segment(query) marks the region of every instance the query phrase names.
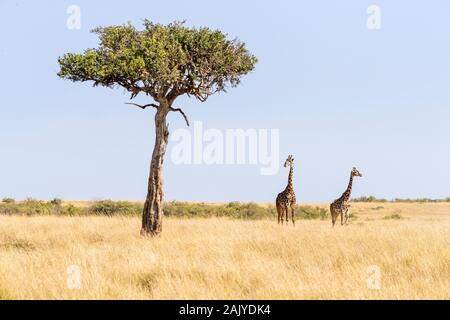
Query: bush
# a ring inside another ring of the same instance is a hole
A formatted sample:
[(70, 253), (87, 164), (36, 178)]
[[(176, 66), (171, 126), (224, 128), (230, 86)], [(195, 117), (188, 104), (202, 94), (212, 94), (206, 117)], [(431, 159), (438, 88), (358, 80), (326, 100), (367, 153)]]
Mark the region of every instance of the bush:
[(411, 199), (407, 198), (407, 199), (396, 198), (394, 201), (394, 202), (407, 203), (417, 203), (415, 202), (422, 203), (432, 203), (441, 202), (445, 202), (445, 200), (441, 199), (433, 199), (425, 198)]
[(20, 203), (20, 210), (22, 214), (29, 215), (47, 215), (52, 213), (52, 206), (50, 203), (43, 201), (35, 200), (31, 198), (27, 198), (24, 202)]
[[(115, 216), (115, 215), (138, 216), (142, 213), (143, 205), (139, 203), (106, 200), (93, 202), (88, 206), (84, 207), (80, 206), (75, 206), (71, 204), (65, 205), (62, 200), (56, 198), (48, 202), (36, 200), (30, 198), (22, 202), (16, 203), (0, 203), (0, 214), (15, 215), (65, 215), (69, 216), (90, 215)], [(223, 217), (225, 218), (250, 220), (261, 219), (275, 219), (277, 215), (276, 210), (274, 206), (262, 206), (252, 202), (248, 203), (235, 202), (219, 205), (200, 203), (192, 203), (171, 201), (165, 204), (164, 209), (166, 217), (189, 218)], [(320, 207), (302, 206), (297, 209), (296, 215), (298, 219), (326, 219), (328, 216), (328, 211)]]
[(63, 211), (66, 215), (70, 216), (74, 216), (85, 215), (87, 214), (86, 210), (83, 208), (73, 206), (75, 205), (70, 204), (70, 205), (62, 208), (64, 208)]
[(51, 200), (50, 203), (51, 204), (55, 206), (61, 206), (62, 202), (62, 200), (58, 198), (55, 198)]
[(238, 217), (244, 219), (252, 219), (267, 218), (275, 216), (275, 211), (273, 207), (263, 207), (255, 203), (251, 202), (252, 203), (243, 204), (240, 208)]
[(379, 199), (373, 196), (363, 196), (361, 197), (352, 199), (351, 201), (354, 202), (387, 202), (387, 200), (385, 199)]
[(0, 214), (11, 215), (16, 214), (20, 214), (18, 206), (13, 202), (4, 202), (0, 203)]
[(33, 198), (29, 198), (24, 201), (16, 203), (0, 203), (0, 214), (13, 215), (25, 215), (29, 216), (38, 215), (80, 215), (84, 213), (85, 209), (83, 208), (75, 207), (72, 205), (64, 206), (61, 200), (57, 201), (56, 199), (46, 202), (32, 199)]
[(441, 199), (419, 198), (415, 199), (405, 198), (396, 198), (392, 200), (380, 199), (373, 196), (364, 196), (356, 198), (355, 198), (350, 201), (355, 202), (382, 202), (380, 203), (387, 202), (409, 203), (433, 203), (446, 202), (450, 202), (450, 198)]
[(15, 203), (15, 199), (9, 198), (3, 198), (2, 201), (3, 203), (7, 203), (7, 204), (11, 203)]
[(123, 201), (117, 201), (106, 200), (102, 201), (93, 202), (95, 203), (89, 207), (88, 212), (95, 215), (104, 215), (108, 216), (119, 215), (133, 215), (141, 213), (142, 209), (142, 206), (134, 203)]
[(258, 219), (272, 217), (276, 216), (274, 207), (264, 207), (254, 203), (248, 203), (232, 202), (222, 205), (216, 205), (200, 203), (199, 204), (173, 201), (166, 204), (164, 208), (165, 214), (166, 216), (179, 217), (185, 217), (189, 218), (196, 217), (225, 217), (239, 219)]
[(300, 213), (299, 218), (308, 220), (315, 219), (325, 220), (325, 219), (329, 218), (329, 215), (328, 210), (324, 209), (324, 208), (308, 206), (302, 206), (300, 209)]

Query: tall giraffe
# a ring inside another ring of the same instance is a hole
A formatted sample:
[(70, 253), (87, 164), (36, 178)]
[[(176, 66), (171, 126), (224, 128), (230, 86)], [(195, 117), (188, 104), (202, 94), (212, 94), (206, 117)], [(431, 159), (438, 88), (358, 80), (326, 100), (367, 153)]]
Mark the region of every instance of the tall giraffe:
[(341, 214), (341, 225), (344, 225), (344, 215), (345, 217), (345, 223), (346, 225), (349, 217), (349, 209), (350, 205), (349, 202), (352, 190), (353, 181), (353, 177), (362, 177), (362, 175), (354, 166), (351, 172), (348, 186), (346, 190), (341, 197), (334, 201), (330, 206), (330, 210), (332, 219), (332, 224), (334, 228), (337, 217)]
[(288, 179), (288, 184), (284, 191), (278, 194), (276, 201), (276, 207), (278, 215), (278, 223), (284, 224), (284, 216), (286, 216), (286, 225), (288, 225), (289, 219), (289, 207), (291, 210), (291, 216), (293, 225), (295, 225), (295, 213), (296, 199), (293, 187), (293, 174), (294, 158), (290, 154), (284, 164), (285, 169), (289, 165), (290, 169)]

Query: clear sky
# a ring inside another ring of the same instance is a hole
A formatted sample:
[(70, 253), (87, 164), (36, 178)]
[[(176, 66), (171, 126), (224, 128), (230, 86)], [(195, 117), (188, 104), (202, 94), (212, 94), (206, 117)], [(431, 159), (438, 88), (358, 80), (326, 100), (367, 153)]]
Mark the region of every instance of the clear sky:
[[(280, 129), (280, 167), (289, 152), (295, 156), (295, 188), (299, 202), (333, 200), (344, 192), (352, 165), (357, 167), (365, 176), (355, 181), (354, 196), (369, 195), (388, 198), (403, 197), (450, 197), (450, 2), (445, 0), (419, 1), (408, 0), (290, 1), (123, 1), (26, 1), (0, 0), (0, 197), (84, 199), (143, 199), (145, 195), (149, 163), (154, 140), (153, 110), (141, 110), (124, 104), (130, 96), (121, 89), (92, 88), (88, 83), (74, 83), (59, 79), (57, 57), (67, 52), (80, 52), (97, 44), (97, 36), (89, 32), (93, 27), (130, 22), (139, 25), (144, 18), (163, 23), (186, 19), (188, 26), (207, 26), (219, 29), (242, 40), (259, 60), (255, 70), (244, 78), (240, 86), (203, 103), (187, 98), (179, 99), (177, 106), (183, 107), (191, 121), (202, 121), (205, 128), (230, 129)], [(171, 143), (165, 167), (166, 199), (197, 201), (272, 201), (287, 183), (287, 169), (281, 168), (276, 175), (261, 175), (259, 166), (252, 165), (177, 165), (170, 161)], [(81, 30), (71, 30), (66, 27), (67, 7), (73, 4), (81, 8)], [(367, 8), (374, 3), (381, 8), (381, 30), (367, 29)], [(186, 127), (179, 114), (170, 114), (170, 130)], [(138, 103), (151, 102), (140, 97)]]

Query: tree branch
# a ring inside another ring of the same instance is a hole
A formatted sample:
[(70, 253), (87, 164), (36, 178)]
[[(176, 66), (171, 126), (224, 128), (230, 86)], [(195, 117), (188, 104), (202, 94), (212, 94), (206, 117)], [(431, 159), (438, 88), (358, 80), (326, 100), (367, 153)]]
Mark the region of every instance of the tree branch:
[(136, 106), (142, 109), (146, 109), (148, 107), (153, 107), (157, 109), (158, 107), (159, 106), (153, 103), (148, 104), (144, 105), (140, 105), (135, 103), (125, 103), (127, 104)]
[(180, 112), (184, 118), (186, 122), (187, 126), (190, 126), (188, 119), (186, 115), (183, 111), (182, 109), (178, 108), (174, 108), (170, 107), (170, 111), (176, 112)]

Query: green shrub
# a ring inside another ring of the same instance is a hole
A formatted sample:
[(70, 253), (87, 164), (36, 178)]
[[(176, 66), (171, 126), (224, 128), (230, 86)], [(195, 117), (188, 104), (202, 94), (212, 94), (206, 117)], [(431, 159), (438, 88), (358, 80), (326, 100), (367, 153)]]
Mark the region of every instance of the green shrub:
[(86, 214), (86, 210), (82, 208), (73, 206), (71, 203), (70, 205), (66, 206), (63, 211), (68, 215), (71, 216), (75, 216), (84, 215)]
[(108, 216), (119, 215), (134, 215), (142, 212), (141, 205), (125, 201), (118, 201), (104, 200), (102, 201), (96, 201), (89, 207), (88, 212), (95, 215), (104, 215)]
[(362, 197), (352, 199), (351, 201), (354, 202), (386, 202), (389, 200), (383, 199), (379, 199), (373, 196), (360, 196)]
[(27, 215), (47, 215), (52, 213), (52, 205), (49, 203), (44, 201), (36, 200), (35, 200), (31, 198), (27, 198), (26, 200), (19, 204), (21, 213)]
[(411, 199), (407, 198), (407, 199), (396, 198), (394, 201), (394, 202), (407, 203), (416, 203), (414, 202), (423, 203), (432, 203), (441, 202), (445, 202), (445, 200), (441, 199), (433, 199), (425, 198)]
[[(0, 203), (0, 214), (15, 215), (65, 215), (69, 216), (92, 215), (113, 216), (117, 215), (138, 216), (142, 214), (143, 205), (139, 203), (106, 200), (94, 202), (85, 207), (64, 204), (60, 199), (54, 199), (50, 201), (41, 201), (30, 198), (22, 202), (14, 203)], [(276, 210), (274, 206), (262, 206), (252, 202), (248, 203), (235, 202), (219, 205), (200, 203), (192, 203), (172, 201), (165, 204), (164, 209), (165, 215), (169, 217), (184, 218), (194, 218), (221, 217), (233, 219), (243, 219), (247, 220), (262, 219), (275, 219), (277, 215)], [(297, 219), (325, 219), (329, 216), (327, 210), (318, 207), (302, 206), (297, 209)]]
[(409, 203), (431, 203), (446, 202), (450, 202), (450, 198), (441, 199), (419, 198), (414, 199), (406, 198), (396, 198), (392, 200), (380, 199), (373, 196), (361, 196), (363, 197), (354, 198), (350, 201), (355, 202), (382, 202), (380, 203), (388, 202)]
[(3, 198), (2, 201), (4, 203), (10, 204), (11, 203), (15, 203), (15, 199), (11, 198)]
[(15, 215), (20, 214), (20, 212), (18, 206), (14, 203), (0, 203), (0, 214), (11, 215)]
[(300, 207), (300, 214), (297, 216), (301, 219), (309, 220), (316, 219), (324, 220), (329, 218), (329, 215), (328, 210), (315, 206), (317, 207), (307, 206), (304, 206)]
[(51, 204), (55, 206), (61, 206), (62, 202), (62, 200), (58, 198), (55, 198), (51, 200), (50, 203)]
[(79, 207), (75, 207), (72, 205), (64, 206), (62, 202), (52, 200), (47, 202), (43, 201), (36, 200), (29, 198), (24, 201), (16, 203), (0, 203), (0, 214), (13, 215), (25, 215), (29, 216), (40, 215), (79, 215), (83, 214), (86, 209)]

